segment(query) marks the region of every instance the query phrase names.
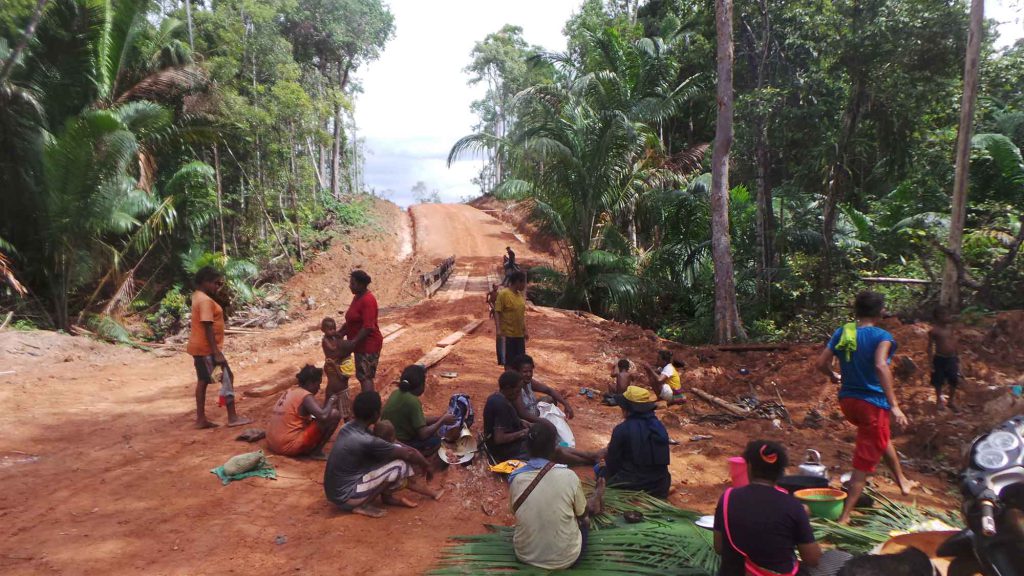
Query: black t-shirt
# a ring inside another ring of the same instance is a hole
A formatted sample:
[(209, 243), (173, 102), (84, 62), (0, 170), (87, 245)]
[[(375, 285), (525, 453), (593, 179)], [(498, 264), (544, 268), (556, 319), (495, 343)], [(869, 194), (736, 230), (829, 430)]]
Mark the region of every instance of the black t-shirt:
[[(806, 511), (800, 502), (792, 496), (767, 485), (751, 484), (731, 491), (729, 503), (729, 528), (732, 540), (758, 566), (775, 572), (786, 573), (793, 569), (796, 545), (814, 543), (814, 537)], [(725, 532), (723, 517), (723, 496), (719, 500), (715, 513), (714, 530), (721, 533), (724, 543), (719, 576), (745, 576), (744, 557), (731, 546)]]
[(484, 433), (489, 438), (488, 447), (495, 460), (499, 462), (510, 459), (522, 459), (525, 455), (525, 444), (523, 440), (507, 444), (497, 444), (493, 441), (494, 427), (502, 428), (506, 433), (516, 432), (524, 428), (523, 424), (511, 402), (498, 392), (488, 397), (484, 409)]

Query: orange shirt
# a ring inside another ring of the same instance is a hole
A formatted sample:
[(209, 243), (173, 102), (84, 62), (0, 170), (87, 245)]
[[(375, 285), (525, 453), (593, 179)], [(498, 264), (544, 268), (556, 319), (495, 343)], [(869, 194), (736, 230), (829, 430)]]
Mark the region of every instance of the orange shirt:
[(295, 386), (282, 395), (273, 409), (266, 435), (268, 446), (273, 452), (284, 455), (295, 455), (301, 452), (304, 447), (303, 442), (304, 429), (310, 424), (310, 418), (301, 415), (300, 408), (305, 398), (311, 395), (310, 391)]
[(196, 290), (193, 294), (191, 300), (191, 331), (187, 349), (188, 354), (195, 356), (206, 356), (213, 353), (207, 339), (203, 322), (212, 322), (214, 336), (218, 350), (222, 350), (225, 328), (223, 310), (220, 305), (204, 292)]

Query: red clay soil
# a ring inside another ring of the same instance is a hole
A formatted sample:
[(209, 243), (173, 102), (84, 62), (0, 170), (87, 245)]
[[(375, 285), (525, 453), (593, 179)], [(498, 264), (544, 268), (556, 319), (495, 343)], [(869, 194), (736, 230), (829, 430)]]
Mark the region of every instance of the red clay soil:
[[(323, 463), (271, 456), (279, 479), (251, 478), (222, 487), (209, 470), (236, 454), (261, 447), (234, 441), (238, 429), (192, 430), (194, 373), (191, 360), (183, 351), (164, 357), (50, 333), (0, 332), (0, 400), (2, 404), (0, 445), (0, 574), (144, 574), (423, 573), (435, 561), (448, 535), (484, 532), (486, 524), (511, 524), (505, 485), (477, 463), (439, 473), (434, 484), (448, 489), (439, 503), (418, 498), (418, 509), (390, 509), (385, 519), (375, 520), (339, 512), (325, 500), (322, 487)], [(493, 270), (512, 235), (479, 232), (505, 229), (469, 206), (414, 207), (417, 255), (400, 259), (400, 227), (385, 223), (377, 231), (336, 243), (288, 285), (297, 320), (272, 331), (228, 337), (227, 356), (233, 361), (240, 391), (264, 382), (288, 381), (304, 362), (322, 362), (316, 320), (348, 305), (347, 271), (359, 264), (375, 278), (371, 288), (382, 297), (382, 325), (395, 322), (411, 328), (384, 348), (377, 383), (385, 397), (401, 368), (419, 358), (438, 340), (486, 313), (482, 293), (451, 300), (447, 293), (416, 303), (415, 274), (450, 249), (460, 256), (460, 273), (483, 275)], [(680, 445), (673, 447), (674, 504), (709, 512), (728, 479), (726, 458), (739, 453), (748, 438), (765, 437), (784, 441), (797, 461), (805, 448), (817, 448), (836, 472), (849, 468), (854, 430), (836, 417), (835, 388), (810, 368), (818, 347), (797, 345), (783, 352), (723, 353), (713, 348), (672, 347), (688, 362), (683, 381), (730, 399), (753, 388), (761, 399), (774, 398), (774, 381), (794, 418), (794, 425), (752, 419), (723, 427), (691, 423), (713, 409), (693, 398), (687, 406), (660, 411)], [(593, 450), (605, 444), (620, 412), (577, 394), (580, 386), (605, 387), (609, 363), (620, 357), (653, 359), (662, 342), (641, 329), (546, 309), (529, 312), (529, 351), (538, 363), (537, 377), (567, 393), (577, 412), (572, 425), (580, 447)], [(985, 407), (986, 384), (1013, 380), (1024, 367), (1024, 356), (1016, 346), (1012, 351), (983, 326), (966, 329), (964, 368), (969, 377), (962, 415), (934, 417), (922, 370), (899, 383), (899, 393), (912, 421), (911, 431), (896, 438), (899, 449), (915, 460), (908, 473), (927, 487), (915, 501), (932, 506), (957, 507), (952, 484), (924, 453), (916, 432), (934, 429), (930, 450), (943, 455), (955, 453), (973, 428), (987, 426), (996, 416)], [(482, 426), (482, 403), (497, 387), (493, 324), (487, 322), (431, 371), (423, 403), (428, 414), (441, 412), (453, 392), (469, 393), (477, 409), (477, 430)], [(895, 326), (902, 348), (924, 369), (924, 326)], [(264, 427), (276, 397), (241, 399), (239, 410)], [(801, 427), (809, 408), (817, 408), (826, 417), (820, 429)], [(315, 295), (314, 311), (298, 305), (300, 292)], [(518, 244), (525, 260), (551, 258)], [(207, 411), (224, 421), (211, 392)], [(895, 486), (882, 479), (881, 490), (894, 496)], [(689, 442), (695, 434), (711, 434), (714, 439)], [(453, 380), (437, 376), (441, 371), (459, 373)], [(745, 379), (737, 372), (741, 366), (752, 371)], [(1010, 328), (1024, 328), (1018, 314)]]

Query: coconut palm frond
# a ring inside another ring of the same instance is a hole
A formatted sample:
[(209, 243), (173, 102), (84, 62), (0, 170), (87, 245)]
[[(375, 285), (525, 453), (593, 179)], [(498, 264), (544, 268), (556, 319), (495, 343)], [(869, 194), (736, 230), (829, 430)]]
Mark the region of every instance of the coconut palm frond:
[[(675, 574), (685, 576), (710, 576), (718, 571), (718, 557), (714, 552), (711, 533), (696, 526), (693, 522), (699, 514), (679, 509), (644, 493), (608, 488), (605, 493), (605, 513), (594, 518), (586, 552), (576, 566), (559, 573), (598, 575), (638, 575)], [(514, 528), (490, 526), (490, 534), (453, 537), (451, 545), (443, 552), (441, 562), (429, 574), (442, 576), (461, 574), (501, 574), (542, 575), (550, 572), (520, 563), (515, 556), (512, 540)], [(645, 522), (631, 525), (620, 525), (616, 519), (625, 511), (643, 512)]]
[(197, 66), (186, 65), (182, 66), (164, 68), (144, 78), (118, 96), (115, 102), (120, 103), (143, 100), (147, 100), (167, 102), (178, 98), (186, 94), (200, 90), (208, 84), (209, 80), (205, 72)]

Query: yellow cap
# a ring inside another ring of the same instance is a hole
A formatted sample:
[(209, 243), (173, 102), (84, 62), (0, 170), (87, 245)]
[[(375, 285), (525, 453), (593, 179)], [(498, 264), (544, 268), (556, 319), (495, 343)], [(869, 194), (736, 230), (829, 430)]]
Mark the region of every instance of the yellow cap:
[(630, 402), (635, 403), (647, 403), (656, 402), (657, 398), (651, 391), (641, 387), (632, 385), (627, 387), (626, 391), (623, 393), (623, 397)]

